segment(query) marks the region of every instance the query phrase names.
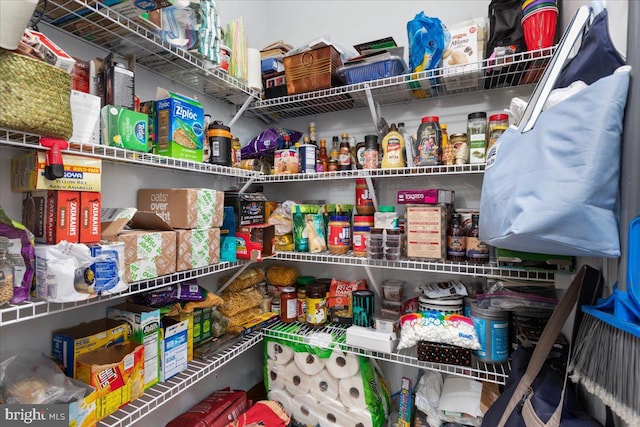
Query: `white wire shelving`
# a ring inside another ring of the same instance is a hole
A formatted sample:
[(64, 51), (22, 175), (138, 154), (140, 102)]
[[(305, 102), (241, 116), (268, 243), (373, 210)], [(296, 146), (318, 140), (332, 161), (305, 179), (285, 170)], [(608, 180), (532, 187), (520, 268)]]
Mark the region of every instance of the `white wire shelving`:
[(0, 327), (58, 313), (64, 311), (87, 306), (155, 289), (212, 274), (218, 272), (234, 269), (246, 263), (242, 261), (236, 262), (225, 262), (159, 277), (153, 279), (131, 283), (127, 290), (119, 293), (99, 296), (81, 301), (58, 303), (33, 298), (29, 301), (0, 307)]
[(452, 274), (470, 276), (482, 276), (492, 278), (518, 279), (545, 282), (553, 282), (555, 278), (555, 271), (530, 270), (514, 267), (500, 267), (488, 264), (475, 264), (464, 262), (455, 262), (447, 261), (443, 262), (435, 261), (406, 259), (395, 261), (369, 259), (365, 257), (357, 257), (349, 253), (345, 255), (333, 255), (326, 252), (320, 253), (282, 252), (277, 252), (275, 258), (284, 261), (307, 262), (323, 264), (346, 265), (401, 270), (418, 271), (432, 273)]
[(190, 362), (187, 369), (165, 382), (157, 384), (149, 389), (139, 398), (99, 422), (98, 427), (122, 427), (129, 426), (160, 407), (166, 402), (183, 392), (215, 371), (221, 368), (234, 359), (240, 356), (254, 346), (262, 342), (262, 332), (255, 332), (245, 337), (238, 343), (206, 359), (195, 359)]
[(281, 322), (262, 329), (264, 337), (278, 339), (290, 342), (303, 343), (324, 347), (328, 347), (336, 342), (344, 352), (366, 356), (379, 360), (388, 361), (407, 366), (432, 370), (499, 384), (504, 384), (510, 372), (510, 363), (496, 364), (485, 363), (474, 358), (470, 367), (428, 362), (418, 360), (415, 347), (389, 353), (379, 352), (345, 344), (346, 334), (346, 328), (334, 325), (330, 325), (318, 328), (313, 328), (305, 324), (299, 323), (292, 324)]
[(177, 47), (163, 40), (148, 22), (139, 17), (129, 18), (95, 0), (49, 0), (47, 8), (42, 21), (90, 43), (122, 56), (135, 55), (136, 64), (190, 87), (204, 94), (238, 105), (243, 104), (248, 97), (259, 97), (259, 93), (248, 87), (246, 83), (231, 76), (217, 68), (211, 67), (199, 57), (183, 49)]
[(369, 96), (381, 105), (404, 103), (432, 98), (437, 98), (477, 92), (486, 92), (496, 89), (510, 88), (534, 84), (540, 79), (549, 60), (553, 54), (555, 47), (520, 53), (504, 57), (497, 63), (492, 60), (485, 60), (455, 68), (456, 75), (450, 69), (440, 68), (423, 72), (406, 74), (310, 92), (256, 101), (247, 109), (248, 113), (261, 118), (266, 121), (275, 121), (297, 117), (364, 108), (369, 108)]

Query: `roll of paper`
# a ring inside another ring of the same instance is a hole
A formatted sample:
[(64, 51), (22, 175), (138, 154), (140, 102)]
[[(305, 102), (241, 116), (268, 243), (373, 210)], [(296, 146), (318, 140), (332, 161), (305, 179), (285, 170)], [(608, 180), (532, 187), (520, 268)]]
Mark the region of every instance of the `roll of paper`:
[(299, 422), (308, 426), (316, 426), (318, 423), (319, 406), (317, 401), (312, 397), (308, 395), (296, 395), (292, 400), (293, 407), (292, 412), (293, 417)]
[(344, 427), (373, 427), (373, 423), (370, 410), (365, 409), (353, 408), (348, 410), (345, 421)]
[(331, 376), (327, 370), (323, 369), (318, 373), (310, 378), (311, 381), (310, 392), (312, 396), (321, 402), (327, 399), (332, 399), (337, 400), (339, 395), (339, 384), (338, 380)]
[(328, 399), (324, 400), (320, 400), (319, 406), (318, 421), (320, 427), (345, 427), (351, 424), (352, 420), (347, 415), (347, 409), (339, 401)]
[(291, 348), (280, 343), (271, 341), (267, 343), (267, 353), (270, 359), (274, 360), (278, 364), (288, 364), (293, 357), (294, 352)]
[(281, 390), (285, 388), (285, 384), (283, 380), (283, 373), (285, 365), (280, 365), (276, 364), (274, 360), (268, 358), (267, 363), (267, 369), (268, 383), (267, 385), (269, 390)]
[(333, 351), (325, 366), (330, 374), (335, 378), (340, 379), (352, 377), (359, 372), (359, 361), (358, 356), (346, 353), (336, 348)]
[(287, 413), (291, 415), (293, 407), (292, 397), (284, 390), (272, 390), (268, 392), (268, 396), (269, 400), (276, 401), (280, 403)]
[(248, 74), (247, 78), (249, 87), (261, 91), (262, 89), (261, 66), (261, 55), (259, 50), (254, 48), (248, 48)]
[(345, 407), (350, 408), (367, 408), (363, 383), (361, 375), (358, 375), (342, 379), (339, 382), (339, 394), (340, 400)]
[(293, 396), (304, 395), (309, 395), (311, 384), (310, 377), (301, 372), (294, 362), (292, 362), (284, 366), (281, 377), (285, 385), (286, 390)]
[(316, 375), (324, 368), (325, 364), (325, 360), (321, 359), (316, 355), (305, 352), (296, 352), (294, 355), (294, 360), (299, 369), (304, 373), (310, 376)]

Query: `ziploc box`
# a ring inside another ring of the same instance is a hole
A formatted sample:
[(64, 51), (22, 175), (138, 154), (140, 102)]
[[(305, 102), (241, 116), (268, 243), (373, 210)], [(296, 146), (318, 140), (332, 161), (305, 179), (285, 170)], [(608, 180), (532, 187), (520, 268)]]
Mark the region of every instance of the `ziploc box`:
[(202, 162), (203, 139), (205, 134), (204, 125), (204, 110), (198, 101), (158, 88), (155, 107), (156, 121), (155, 125), (156, 139), (156, 153), (161, 155), (198, 162)]
[(76, 369), (76, 361), (79, 356), (94, 350), (118, 343), (123, 342), (127, 340), (127, 325), (123, 322), (105, 318), (101, 318), (94, 321), (81, 323), (73, 327), (53, 331), (52, 336), (52, 356), (64, 366), (64, 371), (67, 376), (75, 378)]
[(188, 368), (188, 334), (189, 320), (178, 321), (164, 316), (162, 320), (161, 361), (161, 372), (160, 381), (163, 382)]
[(138, 211), (134, 208), (110, 208), (102, 210), (102, 240), (123, 242), (125, 246), (125, 281), (132, 282), (151, 279), (160, 276), (176, 272), (176, 233), (170, 226), (154, 213)]
[(64, 176), (55, 180), (49, 180), (45, 178), (44, 171), (46, 163), (46, 153), (42, 151), (34, 151), (11, 160), (11, 192), (28, 192), (38, 190), (60, 190), (101, 192), (101, 180), (102, 160), (93, 158), (66, 154), (62, 154), (64, 166)]
[(168, 189), (139, 189), (137, 199), (138, 209), (155, 213), (173, 228), (186, 229), (198, 229), (219, 228), (223, 223), (224, 193), (217, 190), (197, 188), (170, 188)]
[(216, 228), (211, 228), (207, 229), (176, 230), (177, 240), (177, 260), (176, 271), (183, 271), (214, 264), (217, 264), (220, 260), (220, 229)]
[(146, 389), (152, 386), (158, 382), (160, 373), (159, 360), (160, 330), (160, 309), (153, 308), (130, 303), (125, 303), (115, 306), (107, 308), (107, 317), (114, 320), (125, 321), (128, 326), (128, 335), (130, 341), (140, 344), (144, 344), (144, 388)]
[(122, 107), (118, 107), (110, 105), (105, 105), (101, 111), (101, 120), (103, 132), (102, 144), (136, 151), (149, 152), (148, 137), (148, 117), (146, 114), (132, 111)]
[(96, 420), (101, 420), (125, 405), (141, 396), (144, 392), (144, 345), (128, 341), (123, 343), (92, 351), (79, 357), (77, 363), (77, 379), (91, 385), (97, 389), (96, 408)]

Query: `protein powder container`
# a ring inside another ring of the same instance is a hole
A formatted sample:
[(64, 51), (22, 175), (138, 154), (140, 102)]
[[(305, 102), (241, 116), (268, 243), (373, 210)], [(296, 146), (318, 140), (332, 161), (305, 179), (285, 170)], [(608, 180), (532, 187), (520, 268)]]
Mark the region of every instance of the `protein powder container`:
[(480, 307), (476, 304), (472, 304), (470, 312), (472, 320), (478, 334), (479, 341), (481, 346), (481, 350), (474, 350), (473, 354), (480, 360), (487, 363), (501, 363), (507, 361), (509, 354), (509, 314), (507, 311), (486, 309)]
[(223, 125), (223, 123), (219, 121), (215, 121), (210, 124), (207, 132), (208, 136), (210, 155), (208, 163), (225, 166), (231, 166), (231, 140), (232, 136), (229, 127)]

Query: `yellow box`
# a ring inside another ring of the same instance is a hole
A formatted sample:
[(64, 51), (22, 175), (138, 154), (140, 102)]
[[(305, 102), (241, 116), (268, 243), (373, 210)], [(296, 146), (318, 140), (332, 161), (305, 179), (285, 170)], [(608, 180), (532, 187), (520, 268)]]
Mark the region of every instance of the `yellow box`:
[(95, 426), (97, 422), (96, 415), (96, 404), (97, 392), (95, 388), (78, 380), (70, 379), (70, 380), (74, 385), (85, 389), (85, 396), (81, 399), (69, 403), (69, 427), (90, 427)]
[(101, 159), (66, 154), (62, 154), (64, 166), (64, 177), (52, 181), (45, 178), (44, 171), (46, 160), (46, 153), (42, 151), (34, 151), (19, 157), (12, 159), (12, 167), (11, 190), (15, 192), (25, 192), (39, 190), (59, 190), (101, 192), (101, 179), (102, 163)]

